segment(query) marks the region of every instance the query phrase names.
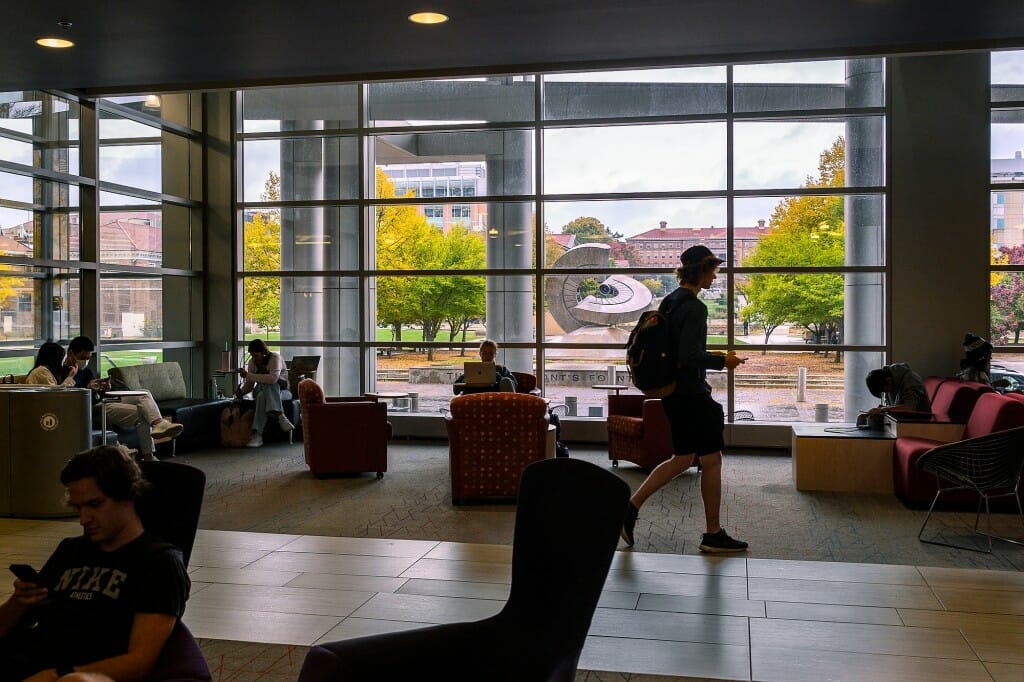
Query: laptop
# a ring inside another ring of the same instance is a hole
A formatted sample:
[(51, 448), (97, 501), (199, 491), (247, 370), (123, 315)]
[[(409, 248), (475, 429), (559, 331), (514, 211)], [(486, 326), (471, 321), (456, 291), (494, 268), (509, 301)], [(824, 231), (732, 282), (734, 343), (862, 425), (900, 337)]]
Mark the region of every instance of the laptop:
[(309, 378), (315, 380), (321, 356), (295, 356), (290, 360), (285, 361), (288, 372), (288, 381), (290, 389), (294, 397), (298, 395), (297, 384), (304, 378)]
[(464, 362), (464, 383), (468, 386), (490, 386), (494, 384), (496, 380), (496, 372), (494, 362), (470, 361)]

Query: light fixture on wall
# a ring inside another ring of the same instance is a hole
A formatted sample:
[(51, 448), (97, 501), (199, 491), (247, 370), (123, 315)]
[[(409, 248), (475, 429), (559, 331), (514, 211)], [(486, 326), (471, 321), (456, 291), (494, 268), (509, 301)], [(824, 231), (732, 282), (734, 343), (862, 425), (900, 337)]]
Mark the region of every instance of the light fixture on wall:
[(444, 23), (448, 21), (449, 17), (443, 13), (428, 11), (414, 13), (408, 16), (408, 20), (414, 23), (426, 25), (431, 25)]
[[(74, 42), (65, 36), (66, 34), (53, 35), (40, 37), (35, 42), (39, 45), (44, 47), (61, 49), (62, 48), (69, 48), (74, 46)], [(65, 20), (61, 20), (56, 23), (63, 32), (67, 32), (72, 27), (72, 22)]]
[(498, 229), (495, 227), (491, 227), (488, 231), (487, 233), (490, 239), (496, 239), (499, 233)]
[(159, 95), (151, 94), (146, 96), (142, 106), (147, 109), (159, 109), (161, 106), (161, 99)]

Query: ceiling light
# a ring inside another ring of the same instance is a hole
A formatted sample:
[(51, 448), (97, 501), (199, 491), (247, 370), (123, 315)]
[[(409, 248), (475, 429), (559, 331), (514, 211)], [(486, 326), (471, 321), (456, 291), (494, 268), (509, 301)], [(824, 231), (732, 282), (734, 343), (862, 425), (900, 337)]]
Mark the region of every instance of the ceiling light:
[(51, 36), (52, 37), (45, 37), (37, 39), (36, 43), (41, 46), (51, 48), (67, 48), (71, 47), (75, 44), (70, 40)]
[[(45, 36), (36, 40), (36, 43), (41, 46), (51, 48), (69, 48), (73, 46), (74, 42), (66, 38), (54, 36)], [(72, 22), (65, 20), (61, 20), (56, 23), (60, 29), (67, 31), (72, 26)]]
[(449, 17), (444, 14), (436, 12), (418, 12), (408, 16), (408, 18), (411, 22), (419, 24), (439, 24), (448, 21)]

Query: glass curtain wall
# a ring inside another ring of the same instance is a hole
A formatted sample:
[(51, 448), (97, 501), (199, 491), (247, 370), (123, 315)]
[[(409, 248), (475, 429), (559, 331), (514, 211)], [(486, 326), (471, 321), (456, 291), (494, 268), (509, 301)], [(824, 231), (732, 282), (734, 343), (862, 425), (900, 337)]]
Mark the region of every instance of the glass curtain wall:
[[(103, 374), (112, 366), (174, 359), (182, 363), (187, 377), (198, 332), (192, 328), (193, 293), (199, 293), (201, 249), (193, 251), (193, 243), (201, 241), (199, 165), (200, 133), (189, 126), (197, 115), (191, 95), (136, 96), (88, 100), (56, 93), (35, 91), (0, 93), (0, 361), (0, 374), (21, 374), (32, 368), (35, 348), (48, 338), (62, 342), (80, 334), (92, 337), (100, 347)], [(164, 305), (170, 296), (175, 306)]]
[(282, 348), (284, 356), (320, 355), (320, 378), (328, 394), (395, 393), (391, 408), (435, 413), (448, 404), (454, 382), (484, 337), (499, 342), (498, 363), (537, 376), (545, 394), (581, 417), (605, 417), (609, 392), (632, 390), (624, 364), (623, 344), (638, 316), (673, 290), (680, 251), (703, 242), (725, 260), (714, 286), (705, 292), (712, 349), (735, 350), (749, 359), (733, 376), (714, 372), (711, 381), (732, 419), (766, 421), (841, 420), (846, 402), (860, 395), (863, 373), (881, 363), (885, 343), (884, 63), (883, 59), (523, 75), (264, 89), (239, 93), (237, 127), (240, 344), (259, 336)]
[(996, 349), (992, 365), (992, 379), (1005, 379), (1010, 390), (1024, 391), (1024, 355), (1019, 354), (1024, 347), (1024, 242), (1024, 118), (1024, 51), (1002, 51), (991, 53), (991, 169), (990, 216), (991, 254), (990, 299), (991, 311), (990, 338)]

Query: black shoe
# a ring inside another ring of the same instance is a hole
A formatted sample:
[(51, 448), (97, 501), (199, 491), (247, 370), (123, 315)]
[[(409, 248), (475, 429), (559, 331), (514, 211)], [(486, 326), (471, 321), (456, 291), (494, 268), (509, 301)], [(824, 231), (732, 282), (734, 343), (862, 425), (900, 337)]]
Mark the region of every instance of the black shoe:
[(620, 532), (621, 536), (628, 546), (631, 547), (635, 544), (634, 535), (634, 529), (639, 511), (635, 504), (630, 501), (627, 506), (622, 528)]
[(699, 547), (700, 551), (710, 553), (734, 553), (746, 551), (748, 548), (748, 543), (734, 539), (728, 535), (724, 529), (720, 529), (716, 534), (704, 533)]

